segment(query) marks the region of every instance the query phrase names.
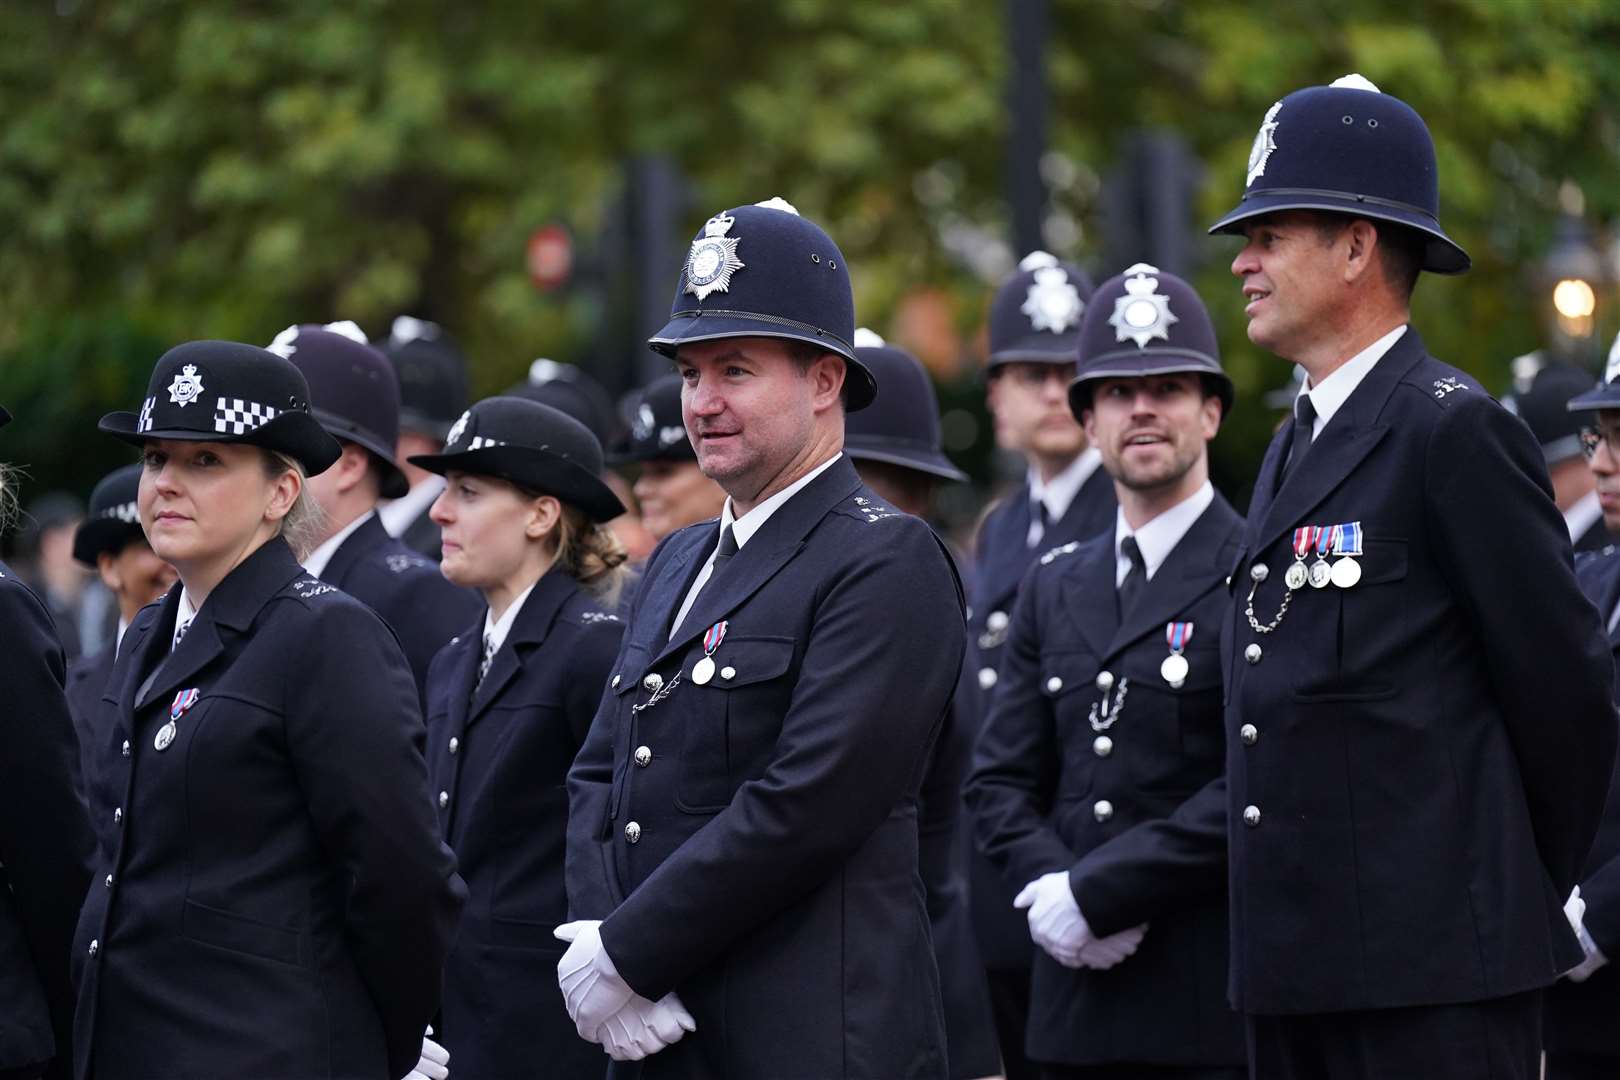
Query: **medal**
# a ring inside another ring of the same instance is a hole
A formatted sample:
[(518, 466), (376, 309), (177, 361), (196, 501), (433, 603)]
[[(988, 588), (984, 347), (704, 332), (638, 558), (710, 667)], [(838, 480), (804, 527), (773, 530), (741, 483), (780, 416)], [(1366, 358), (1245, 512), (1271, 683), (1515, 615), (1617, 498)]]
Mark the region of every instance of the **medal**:
[(1309, 582), (1312, 587), (1319, 589), (1324, 588), (1331, 582), (1331, 568), (1326, 558), (1327, 552), (1331, 549), (1333, 534), (1336, 527), (1320, 526), (1311, 527), (1313, 545), (1317, 553), (1317, 559), (1311, 566), (1309, 572)]
[(171, 704), (170, 719), (156, 732), (153, 743), (155, 751), (164, 751), (172, 744), (177, 734), (177, 721), (199, 700), (200, 692), (196, 687), (178, 692)]
[(1194, 625), (1190, 622), (1172, 622), (1167, 624), (1166, 637), (1170, 653), (1161, 664), (1161, 675), (1173, 689), (1179, 689), (1184, 683), (1191, 667), (1183, 653), (1192, 636)]
[(1295, 561), (1288, 569), (1285, 575), (1285, 583), (1291, 592), (1303, 588), (1307, 583), (1309, 576), (1304, 559), (1312, 545), (1312, 526), (1301, 526), (1294, 530), (1293, 548), (1295, 555)]
[(706, 685), (712, 680), (716, 672), (716, 664), (712, 656), (723, 640), (729, 625), (728, 621), (720, 621), (706, 631), (703, 640), (705, 655), (693, 666), (691, 680), (698, 685)]
[(1336, 526), (1334, 553), (1342, 557), (1332, 565), (1331, 582), (1339, 588), (1346, 589), (1354, 587), (1361, 579), (1362, 571), (1358, 561), (1354, 557), (1362, 554), (1362, 524), (1358, 521)]

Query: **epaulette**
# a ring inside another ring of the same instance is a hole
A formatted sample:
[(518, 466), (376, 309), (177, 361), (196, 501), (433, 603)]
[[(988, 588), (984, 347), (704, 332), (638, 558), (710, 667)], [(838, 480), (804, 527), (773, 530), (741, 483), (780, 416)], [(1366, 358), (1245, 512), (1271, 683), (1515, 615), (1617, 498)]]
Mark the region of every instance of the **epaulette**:
[(622, 621), (618, 615), (612, 613), (596, 610), (587, 610), (580, 613), (579, 618), (583, 624), (618, 623)]
[(306, 575), (292, 582), (289, 587), (295, 595), (302, 599), (310, 599), (324, 594), (339, 592), (337, 588), (314, 577)]
[(851, 506), (842, 509), (870, 524), (889, 518), (905, 516), (901, 511), (881, 501), (870, 498), (864, 495), (857, 495), (852, 498)]
[(398, 575), (416, 567), (429, 565), (429, 560), (421, 556), (408, 553), (394, 553), (385, 556), (385, 564), (391, 573)]
[(1039, 559), (1040, 565), (1048, 565), (1059, 558), (1074, 553), (1080, 546), (1080, 541), (1071, 541), (1045, 552)]

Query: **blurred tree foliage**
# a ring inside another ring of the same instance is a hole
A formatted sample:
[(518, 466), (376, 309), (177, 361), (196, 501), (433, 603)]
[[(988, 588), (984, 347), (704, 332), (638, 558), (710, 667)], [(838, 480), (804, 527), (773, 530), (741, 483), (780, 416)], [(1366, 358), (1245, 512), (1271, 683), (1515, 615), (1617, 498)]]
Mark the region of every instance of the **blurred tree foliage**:
[[(0, 65), (0, 396), (20, 414), (2, 456), (30, 463), (38, 482), (85, 488), (126, 453), (90, 428), (100, 410), (130, 407), (165, 344), (205, 336), (265, 342), (290, 322), (352, 317), (377, 336), (400, 311), (440, 319), (470, 347), (479, 392), (510, 384), (536, 355), (577, 356), (603, 312), (576, 294), (538, 295), (524, 273), (524, 242), (538, 224), (567, 221), (588, 251), (630, 154), (668, 153), (690, 178), (695, 202), (678, 228), (678, 248), (712, 209), (781, 194), (828, 227), (852, 262), (862, 321), (884, 331), (911, 290), (942, 292), (966, 351), (975, 349), (988, 287), (944, 237), (964, 224), (1003, 235), (1004, 5), (983, 0), (780, 0), (776, 3), (547, 0), (543, 5), (387, 1), (190, 3), (179, 0), (58, 0), (8, 10)], [(1070, 163), (1054, 196), (1079, 225), (1070, 254), (1095, 264), (1099, 179), (1134, 130), (1177, 130), (1206, 163), (1194, 224), (1212, 219), (1238, 196), (1248, 148), (1263, 111), (1286, 91), (1356, 70), (1412, 103), (1429, 121), (1439, 144), (1445, 222), (1477, 260), (1474, 274), (1420, 284), (1417, 320), (1434, 351), (1501, 387), (1509, 358), (1536, 346), (1540, 331), (1524, 268), (1546, 247), (1562, 179), (1583, 184), (1591, 218), (1610, 222), (1619, 211), (1620, 10), (1602, 0), (1353, 0), (1255, 5), (1238, 0), (1053, 0), (1049, 68), (1053, 91), (1052, 148)], [(1238, 487), (1256, 462), (1271, 421), (1257, 398), (1287, 371), (1245, 341), (1236, 288), (1224, 270), (1234, 242), (1210, 239), (1199, 276), (1244, 399), (1219, 447), (1219, 474)], [(983, 470), (987, 426), (970, 458)], [(965, 379), (947, 397), (977, 401)]]

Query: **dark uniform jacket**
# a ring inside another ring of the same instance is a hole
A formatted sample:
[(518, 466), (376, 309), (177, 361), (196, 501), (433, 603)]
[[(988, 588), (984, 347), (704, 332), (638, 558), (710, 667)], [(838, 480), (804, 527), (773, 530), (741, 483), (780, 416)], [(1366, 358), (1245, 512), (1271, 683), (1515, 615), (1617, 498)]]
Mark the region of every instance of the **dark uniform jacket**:
[(87, 791), (92, 781), (92, 770), (94, 763), (92, 751), (92, 725), (115, 663), (117, 650), (116, 641), (93, 656), (83, 656), (68, 665), (65, 693), (77, 737), (83, 781)]
[(336, 586), (375, 610), (394, 631), (409, 661), (423, 706), (428, 668), (437, 652), (460, 630), (471, 623), (483, 608), (480, 600), (474, 592), (458, 587), (444, 578), (437, 563), (413, 551), (401, 540), (390, 537), (378, 517), (374, 514), (344, 540), (319, 576), (321, 580)]
[[(392, 633), (369, 608), (303, 572), (283, 540), (272, 538), (215, 587), (171, 656), (169, 650), (181, 586), (136, 616), (95, 721), (97, 767), (90, 808), (100, 847), (94, 882), (80, 919), (74, 949), (78, 1000), (74, 1057), (79, 1080), (265, 1078), (397, 1080), (417, 1062), (424, 1028), (438, 1006), (442, 966), (465, 895), (452, 855), (439, 838), (423, 755), (424, 730), (407, 664)], [(193, 688), (200, 693), (176, 720), (171, 743), (159, 735)]]
[[(1292, 428), (1284, 427), (1265, 455), (1232, 581), (1236, 596), (1226, 667), (1234, 1005), (1253, 1013), (1306, 1013), (1486, 1000), (1546, 985), (1583, 956), (1562, 911), (1596, 833), (1615, 757), (1614, 666), (1595, 611), (1576, 586), (1566, 526), (1553, 504), (1543, 459), (1528, 430), (1461, 372), (1432, 358), (1410, 327), (1326, 424), (1279, 492), (1275, 484)], [(1270, 568), (1252, 596), (1255, 619), (1265, 626), (1283, 604), (1294, 527), (1358, 522), (1365, 537), (1359, 585), (1295, 591), (1276, 633), (1255, 633), (1244, 614), (1254, 565)], [(1236, 737), (1246, 722), (1258, 728), (1252, 745)]]
[(70, 1073), (73, 995), (68, 969), (74, 922), (89, 881), (92, 837), (79, 796), (79, 760), (73, 725), (63, 693), (64, 657), (46, 606), (6, 565), (0, 562), (0, 635), (5, 657), (4, 743), (0, 748), (0, 958), (0, 1070), (56, 1061), (47, 1076), (63, 1077)]
[[(975, 545), (975, 580), (968, 611), (968, 637), (971, 707), (977, 727), (986, 719), (1018, 589), (1031, 564), (1044, 552), (1076, 540), (1086, 539), (1113, 527), (1117, 503), (1111, 478), (1099, 466), (1080, 488), (1063, 517), (1047, 529), (1034, 549), (1026, 543), (1031, 520), (1032, 498), (1028, 483), (996, 505), (982, 522)], [(967, 859), (974, 924), (985, 966), (996, 969), (1029, 968), (1032, 946), (1024, 913), (1011, 906), (1017, 890), (1008, 891), (1002, 873), (969, 842)]]
[(439, 1041), (450, 1050), (455, 1075), (466, 1080), (551, 1076), (602, 1076), (609, 1061), (601, 1047), (578, 1037), (557, 987), (556, 965), (567, 946), (551, 934), (567, 917), (564, 865), (567, 807), (566, 777), (599, 703), (625, 624), (605, 611), (564, 572), (543, 575), (525, 601), (475, 697), (484, 616), (444, 647), (435, 659), (429, 679), (429, 766), (443, 834), (454, 850), (470, 895), (458, 938), (447, 963)]
[[(789, 499), (709, 583), (671, 640), (670, 623), (719, 537), (714, 522), (668, 536), (652, 557), (606, 696), (570, 778), (569, 897), (576, 918), (601, 918), (604, 947), (631, 988), (651, 999), (676, 990), (697, 1021), (697, 1032), (642, 1063), (641, 1076), (790, 1080), (944, 1078), (947, 1070), (938, 981), (918, 865), (918, 790), (963, 657), (962, 600), (948, 556), (925, 522), (892, 509), (864, 486), (843, 457)], [(692, 681), (706, 629), (727, 620), (712, 682)]]
[[(1609, 962), (1581, 984), (1565, 980), (1556, 983), (1547, 995), (1544, 1042), (1549, 1053), (1570, 1053), (1615, 1059), (1615, 1074), (1620, 1076), (1620, 966), (1620, 884), (1620, 768), (1616, 771), (1597, 838), (1591, 849), (1579, 886), (1586, 904), (1584, 926)], [(1620, 603), (1620, 552), (1610, 545), (1600, 553), (1577, 558), (1576, 571), (1580, 586), (1605, 623)], [(1611, 655), (1620, 666), (1620, 632), (1607, 633)], [(1620, 683), (1615, 700), (1620, 706)]]
[(1573, 548), (1576, 553), (1589, 552), (1597, 552), (1613, 544), (1613, 539), (1608, 532), (1605, 523), (1601, 517), (1578, 537), (1573, 540)]
[[(1081, 912), (1098, 937), (1149, 923), (1140, 951), (1110, 971), (1070, 970), (1037, 949), (1034, 962), (1027, 1050), (1033, 1060), (1073, 1064), (1241, 1065), (1245, 1060), (1242, 1027), (1225, 1000), (1227, 953), (1224, 749), (1219, 638), (1229, 604), (1224, 579), (1241, 536), (1242, 520), (1218, 494), (1147, 582), (1123, 626), (1117, 612), (1113, 533), (1055, 549), (1032, 568), (1020, 593), (991, 716), (979, 740), (967, 793), (981, 843), (1015, 891), (1046, 873), (1066, 869)], [(1178, 690), (1162, 677), (1168, 622), (1192, 622), (1187, 678)], [(1111, 704), (1125, 696), (1114, 723), (1096, 732), (1091, 717), (1106, 725)], [(1097, 683), (1103, 671), (1113, 679), (1106, 701)]]

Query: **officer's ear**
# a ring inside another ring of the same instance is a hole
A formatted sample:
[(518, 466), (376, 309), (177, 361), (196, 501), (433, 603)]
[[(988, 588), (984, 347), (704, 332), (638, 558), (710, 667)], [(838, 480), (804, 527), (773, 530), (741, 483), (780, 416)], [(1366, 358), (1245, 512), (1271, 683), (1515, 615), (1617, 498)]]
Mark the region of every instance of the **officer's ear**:
[(525, 523), (525, 536), (531, 540), (539, 540), (555, 532), (558, 526), (562, 510), (560, 501), (551, 495), (536, 495), (531, 498), (529, 510)]
[(846, 363), (842, 356), (823, 350), (811, 363), (806, 372), (806, 377), (812, 381), (812, 409), (818, 414), (843, 401), (843, 390), (848, 374)]
[(1343, 270), (1344, 280), (1347, 284), (1357, 283), (1372, 277), (1382, 277), (1383, 271), (1378, 231), (1369, 220), (1357, 218), (1351, 221), (1340, 236), (1346, 245), (1346, 258)]

